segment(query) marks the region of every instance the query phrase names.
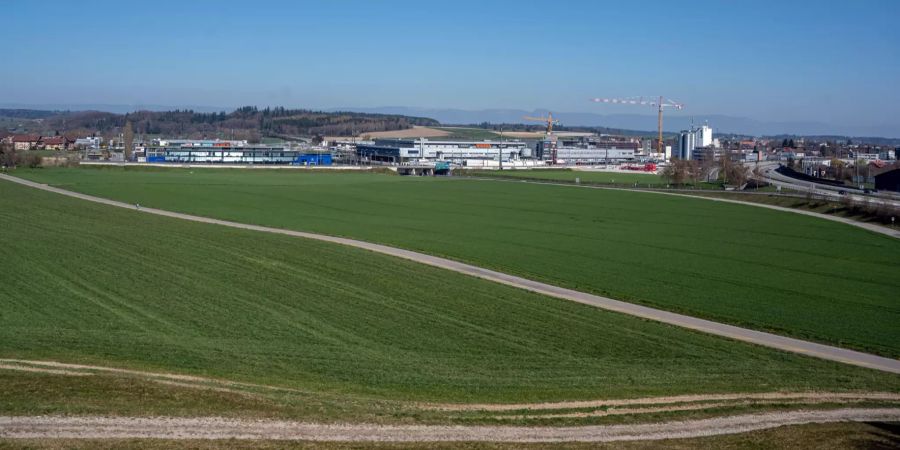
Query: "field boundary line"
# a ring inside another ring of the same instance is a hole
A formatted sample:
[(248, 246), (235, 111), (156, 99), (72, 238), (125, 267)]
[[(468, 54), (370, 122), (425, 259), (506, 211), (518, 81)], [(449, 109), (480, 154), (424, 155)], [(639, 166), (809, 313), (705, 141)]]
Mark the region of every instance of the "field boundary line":
[(816, 401), (827, 400), (837, 402), (848, 400), (900, 402), (900, 393), (880, 392), (773, 392), (751, 393), (698, 394), (656, 397), (642, 397), (627, 399), (588, 400), (535, 403), (455, 403), (435, 404), (423, 403), (418, 406), (426, 410), (503, 412), (520, 411), (533, 411), (598, 408), (635, 407), (689, 404), (701, 402), (717, 402), (756, 401), (775, 402), (800, 400), (805, 401)]
[(0, 173), (1, 179), (38, 189), (96, 203), (127, 209), (138, 212), (197, 222), (323, 241), (367, 250), (487, 280), (556, 298), (575, 302), (653, 321), (784, 351), (892, 373), (900, 374), (900, 360), (745, 328), (721, 323), (626, 302), (544, 283), (448, 259), (404, 249), (352, 239), (299, 231), (247, 224), (145, 207), (66, 190)]
[(687, 198), (699, 199), (741, 205), (758, 207), (777, 211), (793, 213), (837, 222), (853, 226), (894, 238), (900, 239), (900, 230), (894, 230), (877, 225), (861, 222), (851, 219), (823, 214), (817, 212), (801, 210), (774, 205), (699, 195), (656, 190), (652, 188), (644, 189), (638, 189), (592, 185), (586, 185), (549, 181), (545, 182), (531, 179), (518, 180), (506, 178), (479, 177), (469, 176), (460, 176), (455, 178), (479, 181), (488, 181), (518, 183), (524, 183), (542, 185), (619, 191), (656, 194)]
[(69, 363), (45, 360), (29, 360), (10, 358), (0, 358), (0, 370), (8, 370), (74, 376), (90, 376), (100, 374), (130, 376), (153, 382), (183, 387), (212, 390), (225, 390), (235, 393), (251, 393), (251, 389), (292, 392), (303, 394), (310, 392), (293, 388), (222, 379), (175, 373), (147, 371), (117, 367)]
[(714, 418), (643, 424), (570, 426), (566, 427), (401, 425), (355, 424), (330, 424), (273, 420), (247, 420), (212, 417), (179, 418), (170, 417), (26, 416), (0, 416), (0, 438), (27, 439), (229, 439), (252, 440), (294, 440), (355, 442), (604, 442), (690, 438), (740, 433), (791, 425), (853, 421), (860, 422), (885, 422), (900, 421), (900, 408), (845, 408), (833, 410), (807, 410), (736, 415)]

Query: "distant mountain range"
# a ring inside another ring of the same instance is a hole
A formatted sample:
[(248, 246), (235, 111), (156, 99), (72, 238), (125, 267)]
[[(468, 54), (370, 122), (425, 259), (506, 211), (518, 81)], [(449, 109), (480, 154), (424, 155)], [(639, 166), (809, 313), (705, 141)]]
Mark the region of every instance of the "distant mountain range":
[[(837, 126), (819, 122), (788, 122), (760, 121), (748, 118), (723, 115), (691, 115), (668, 113), (664, 117), (664, 131), (673, 132), (689, 128), (692, 122), (697, 125), (707, 122), (713, 127), (714, 133), (724, 133), (757, 136), (788, 135), (840, 135), (854, 137), (879, 137), (900, 138), (900, 124), (879, 124), (868, 126)], [(533, 116), (545, 115), (548, 110), (489, 109), (477, 110), (395, 107), (359, 108), (348, 107), (334, 110), (395, 114), (434, 118), (443, 124), (476, 124), (484, 122), (499, 123), (525, 123), (522, 117), (526, 115)], [(657, 118), (655, 114), (605, 114), (574, 112), (559, 112), (554, 111), (553, 115), (565, 126), (584, 126), (631, 130), (645, 130), (649, 133), (655, 132)]]

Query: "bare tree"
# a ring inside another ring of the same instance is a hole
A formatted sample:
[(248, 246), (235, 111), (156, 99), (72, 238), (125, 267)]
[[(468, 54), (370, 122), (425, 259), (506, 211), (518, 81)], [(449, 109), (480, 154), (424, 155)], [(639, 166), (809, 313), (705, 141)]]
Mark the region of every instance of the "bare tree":
[(134, 140), (134, 134), (131, 121), (127, 121), (123, 130), (125, 160), (130, 162), (132, 155)]
[(665, 179), (668, 184), (674, 184), (676, 179), (675, 163), (676, 159), (672, 158), (669, 163), (669, 164), (664, 167), (660, 173), (663, 179)]
[(732, 161), (728, 153), (723, 153), (720, 159), (720, 167), (724, 177), (724, 183), (737, 186), (743, 186), (746, 182), (749, 176), (747, 168), (742, 164)]
[(682, 185), (688, 178), (692, 178), (694, 176), (690, 172), (690, 168), (692, 161), (683, 160), (678, 158), (673, 158), (660, 174), (670, 183), (677, 185)]
[(16, 167), (19, 160), (13, 144), (5, 144), (0, 144), (0, 167), (5, 168), (11, 168)]

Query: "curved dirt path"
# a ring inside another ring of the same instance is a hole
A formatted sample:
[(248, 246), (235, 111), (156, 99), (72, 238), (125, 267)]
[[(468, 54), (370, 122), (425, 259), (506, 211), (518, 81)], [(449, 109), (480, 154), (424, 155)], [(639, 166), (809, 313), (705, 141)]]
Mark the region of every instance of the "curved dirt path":
[(449, 411), (491, 411), (495, 412), (510, 411), (531, 411), (631, 406), (652, 405), (679, 404), (701, 402), (720, 402), (753, 400), (762, 401), (786, 401), (790, 400), (829, 401), (863, 400), (900, 402), (900, 393), (878, 392), (867, 392), (861, 393), (843, 392), (771, 392), (767, 393), (746, 393), (704, 394), (641, 398), (532, 403), (506, 404), (499, 403), (491, 404), (419, 404), (422, 409)]
[(38, 189), (92, 202), (173, 218), (248, 230), (278, 234), (340, 244), (400, 258), (530, 291), (552, 297), (576, 302), (612, 311), (654, 321), (789, 352), (894, 373), (900, 374), (900, 361), (875, 355), (739, 327), (616, 300), (596, 295), (556, 286), (464, 263), (417, 252), (358, 240), (228, 221), (146, 207), (137, 209), (135, 205), (57, 188), (0, 173), (1, 179)]
[(740, 415), (708, 419), (648, 424), (624, 425), (603, 425), (570, 427), (384, 425), (362, 424), (326, 424), (268, 420), (249, 420), (214, 418), (161, 418), (22, 416), (0, 417), (0, 438), (44, 439), (49, 438), (80, 439), (195, 439), (290, 440), (363, 442), (599, 442), (687, 438), (739, 433), (790, 425), (847, 421), (900, 421), (900, 409), (895, 408), (865, 409), (843, 409), (823, 411), (801, 411)]
[(655, 194), (698, 199), (756, 207), (797, 214), (833, 221), (849, 225), (891, 237), (900, 239), (900, 230), (890, 229), (877, 225), (856, 221), (851, 219), (814, 212), (760, 203), (698, 195), (671, 192), (649, 189), (636, 189), (591, 185), (585, 185), (528, 179), (519, 180), (506, 178), (476, 177), (465, 176), (466, 179), (481, 181), (492, 181), (535, 184), (568, 187), (635, 192)]

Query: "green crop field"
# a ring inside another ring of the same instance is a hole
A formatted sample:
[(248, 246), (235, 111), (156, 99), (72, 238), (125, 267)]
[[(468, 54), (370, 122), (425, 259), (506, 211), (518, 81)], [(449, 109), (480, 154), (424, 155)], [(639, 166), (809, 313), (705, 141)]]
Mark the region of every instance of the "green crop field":
[[(581, 184), (619, 187), (664, 188), (670, 187), (667, 181), (661, 176), (653, 173), (639, 172), (609, 172), (565, 169), (521, 169), (517, 170), (474, 170), (456, 171), (460, 175), (476, 177), (486, 177), (508, 179), (518, 179), (536, 181), (549, 181)], [(722, 191), (723, 187), (721, 181), (705, 182), (689, 183), (678, 186), (679, 189), (714, 190)]]
[[(711, 391), (768, 389), (772, 387), (857, 387), (876, 382), (888, 387), (900, 387), (900, 377), (775, 352), (554, 299), (385, 256), (327, 243), (181, 221), (98, 205), (0, 182), (0, 225), (9, 236), (0, 268), (6, 276), (0, 288), (0, 354), (7, 357), (121, 364), (159, 370), (176, 370), (243, 380), (417, 399), (515, 400)], [(702, 376), (705, 382), (692, 385), (687, 380)]]
[(560, 169), (533, 169), (531, 170), (477, 170), (465, 172), (467, 175), (522, 179), (574, 182), (578, 178), (581, 183), (600, 184), (631, 185), (636, 183), (644, 187), (651, 186), (656, 187), (667, 184), (661, 176), (651, 173), (607, 172)]
[(568, 287), (730, 323), (866, 350), (894, 357), (900, 356), (900, 280), (895, 276), (900, 265), (900, 241), (842, 224), (754, 207), (651, 194), (520, 183), (347, 173), (302, 173), (294, 171), (199, 170), (138, 170), (114, 168), (17, 170), (20, 176), (70, 189), (144, 205), (223, 219), (358, 238), (445, 256)]
[[(0, 229), (4, 229), (4, 257), (0, 259), (0, 358), (63, 361), (199, 375), (288, 387), (358, 403), (360, 398), (445, 401), (516, 401), (643, 396), (682, 393), (826, 389), (898, 391), (899, 376), (774, 351), (550, 298), (381, 255), (332, 244), (177, 220), (89, 203), (0, 181)], [(218, 398), (215, 393), (172, 393), (157, 385), (133, 384), (137, 392), (128, 392), (129, 382), (11, 372), (0, 368), (0, 410), (35, 413), (101, 411), (105, 401), (121, 412), (158, 414), (178, 410), (190, 415), (205, 407), (261, 409), (255, 398)], [(330, 405), (296, 414), (320, 416), (338, 400)], [(114, 399), (104, 400), (102, 392), (120, 392)], [(71, 401), (53, 403), (60, 396)]]

